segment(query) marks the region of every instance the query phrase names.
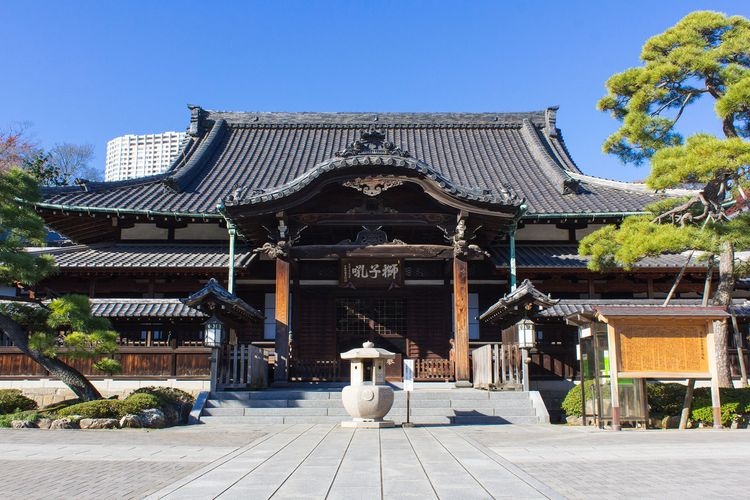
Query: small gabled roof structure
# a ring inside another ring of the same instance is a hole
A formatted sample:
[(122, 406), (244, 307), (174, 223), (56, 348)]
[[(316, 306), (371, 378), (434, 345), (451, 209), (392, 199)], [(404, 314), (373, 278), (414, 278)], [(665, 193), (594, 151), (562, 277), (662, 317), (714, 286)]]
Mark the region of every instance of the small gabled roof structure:
[(533, 317), (546, 309), (555, 305), (559, 302), (559, 299), (553, 299), (548, 295), (542, 293), (534, 287), (530, 280), (526, 279), (513, 291), (505, 295), (478, 317), (480, 321), (485, 321), (492, 324), (500, 324), (502, 329), (515, 323), (523, 317)]
[(265, 317), (264, 315), (241, 299), (221, 286), (216, 279), (211, 278), (207, 284), (200, 290), (191, 295), (185, 299), (181, 299), (181, 302), (187, 306), (198, 310), (209, 316), (215, 313), (223, 320), (227, 320), (238, 322), (244, 321), (249, 319), (262, 321)]

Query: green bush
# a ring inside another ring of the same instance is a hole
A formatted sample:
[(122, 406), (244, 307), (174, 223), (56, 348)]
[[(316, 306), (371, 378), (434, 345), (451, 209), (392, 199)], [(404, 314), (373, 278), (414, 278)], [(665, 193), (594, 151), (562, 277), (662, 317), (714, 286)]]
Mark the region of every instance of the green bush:
[[(582, 394), (581, 385), (578, 384), (571, 388), (565, 397), (561, 405), (562, 410), (566, 413), (567, 416), (575, 416), (579, 417), (582, 416)], [(587, 400), (593, 400), (594, 396), (594, 390), (595, 388), (593, 380), (587, 380), (585, 384)]]
[(0, 415), (0, 428), (7, 428), (11, 427), (11, 422), (14, 420), (25, 420), (27, 421), (36, 422), (40, 417), (36, 410), (28, 410), (24, 411), (18, 411), (11, 413)]
[(34, 400), (24, 396), (20, 390), (16, 389), (2, 389), (0, 392), (0, 414), (7, 414), (27, 410), (33, 410), (37, 408), (37, 404)]
[(184, 404), (186, 403), (192, 406), (194, 402), (194, 397), (190, 394), (179, 389), (167, 387), (152, 386), (140, 388), (135, 390), (131, 395), (144, 393), (153, 395), (161, 402), (164, 404)]
[(178, 425), (187, 423), (192, 406), (194, 402), (194, 397), (188, 393), (179, 389), (164, 387), (150, 386), (135, 390), (132, 394), (149, 394), (154, 396), (160, 401), (160, 408), (164, 413), (167, 421), (167, 425)]
[(123, 416), (127, 414), (137, 414), (144, 410), (154, 408), (160, 408), (161, 404), (158, 398), (152, 394), (144, 393), (133, 393), (120, 403), (120, 416)]
[(78, 415), (84, 418), (119, 418), (121, 411), (122, 401), (118, 400), (102, 399), (72, 405), (56, 411), (59, 417), (65, 417), (73, 415)]
[(680, 415), (683, 407), (685, 394), (687, 388), (685, 385), (677, 383), (649, 383), (647, 386), (647, 392), (650, 416), (654, 417), (673, 416)]
[[(722, 425), (728, 425), (735, 421), (739, 421), (746, 420), (750, 410), (750, 388), (737, 389), (733, 388), (722, 388), (720, 391)], [(710, 388), (699, 388), (694, 391), (693, 409), (691, 413), (691, 417), (693, 421), (709, 425), (713, 425), (713, 414)]]

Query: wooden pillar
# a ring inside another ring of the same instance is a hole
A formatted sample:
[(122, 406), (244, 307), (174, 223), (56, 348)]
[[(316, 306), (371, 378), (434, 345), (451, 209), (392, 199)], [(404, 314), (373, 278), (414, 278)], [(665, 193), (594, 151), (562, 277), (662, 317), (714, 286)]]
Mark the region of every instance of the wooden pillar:
[(621, 431), (621, 413), (619, 395), (618, 372), (619, 368), (617, 336), (615, 326), (608, 323), (608, 349), (610, 368), (611, 402), (612, 412), (612, 430)]
[(278, 258), (276, 259), (275, 300), (275, 321), (276, 325), (275, 336), (275, 341), (276, 363), (274, 373), (274, 384), (281, 385), (288, 383), (289, 339), (289, 281), (290, 277), (289, 268), (289, 262)]
[(717, 322), (711, 322), (706, 327), (711, 329), (707, 336), (707, 349), (711, 379), (711, 395), (712, 399), (713, 427), (720, 430), (723, 427), (721, 421), (721, 408), (719, 381), (718, 370), (717, 356), (715, 344), (715, 334), (713, 329)]
[(465, 260), (455, 257), (453, 262), (454, 302), (455, 369), (456, 387), (470, 387), (469, 348), (468, 288), (468, 264)]

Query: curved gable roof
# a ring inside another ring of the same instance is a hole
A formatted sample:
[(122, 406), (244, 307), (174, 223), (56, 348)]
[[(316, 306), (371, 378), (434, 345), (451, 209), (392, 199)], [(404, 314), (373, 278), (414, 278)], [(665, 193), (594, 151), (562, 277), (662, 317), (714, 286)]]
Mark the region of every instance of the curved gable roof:
[(556, 123), (556, 108), (526, 113), (241, 113), (208, 111), (191, 106), (190, 140), (168, 171), (153, 177), (110, 183), (89, 183), (83, 186), (46, 189), (41, 207), (64, 207), (102, 211), (131, 210), (164, 214), (200, 214), (218, 217), (217, 206), (241, 188), (244, 192), (263, 191), (267, 193), (283, 192), (284, 187), (302, 183), (327, 162), (337, 161), (336, 154), (358, 139), (362, 130), (374, 126), (385, 133), (388, 139), (430, 168), (433, 176), (439, 176), (451, 192), (467, 197), (500, 196), (504, 193), (526, 199), (529, 216), (564, 214), (618, 214), (636, 212), (662, 196), (600, 182), (581, 174), (568, 154)]

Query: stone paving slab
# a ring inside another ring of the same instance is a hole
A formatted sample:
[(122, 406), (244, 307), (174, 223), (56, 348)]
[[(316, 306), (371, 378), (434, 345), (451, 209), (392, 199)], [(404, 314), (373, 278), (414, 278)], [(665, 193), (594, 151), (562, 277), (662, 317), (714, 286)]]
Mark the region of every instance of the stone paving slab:
[(160, 430), (80, 431), (0, 430), (0, 499), (93, 498), (281, 499), (438, 498), (564, 498), (579, 499), (620, 498), (744, 498), (750, 486), (744, 467), (750, 460), (750, 430), (631, 431), (615, 432), (586, 428), (537, 425), (488, 426), (431, 426), (384, 429), (344, 429), (334, 424), (307, 423), (291, 425), (202, 425)]

